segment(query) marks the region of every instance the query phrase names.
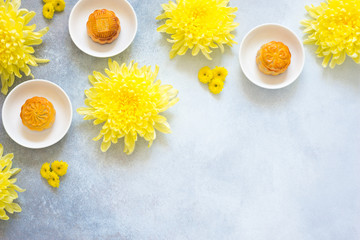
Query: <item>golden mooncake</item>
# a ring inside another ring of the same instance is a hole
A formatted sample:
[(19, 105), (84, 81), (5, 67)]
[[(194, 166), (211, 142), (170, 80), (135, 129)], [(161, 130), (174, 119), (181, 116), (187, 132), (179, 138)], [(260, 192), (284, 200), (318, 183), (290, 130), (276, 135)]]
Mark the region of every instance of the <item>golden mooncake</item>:
[(291, 62), (291, 54), (287, 46), (281, 42), (273, 41), (265, 44), (258, 50), (256, 58), (256, 62), (260, 71), (266, 74), (271, 75), (278, 75), (286, 71)]
[(52, 103), (43, 97), (38, 97), (36, 96), (26, 100), (21, 109), (20, 116), (23, 124), (31, 130), (37, 131), (41, 131), (50, 128), (53, 124), (55, 120), (56, 111), (55, 110)]
[(87, 23), (87, 33), (91, 38), (94, 41), (101, 44), (111, 43), (118, 37), (121, 30), (120, 23), (119, 19), (117, 17), (114, 12), (106, 9), (99, 10), (95, 10), (89, 17)]

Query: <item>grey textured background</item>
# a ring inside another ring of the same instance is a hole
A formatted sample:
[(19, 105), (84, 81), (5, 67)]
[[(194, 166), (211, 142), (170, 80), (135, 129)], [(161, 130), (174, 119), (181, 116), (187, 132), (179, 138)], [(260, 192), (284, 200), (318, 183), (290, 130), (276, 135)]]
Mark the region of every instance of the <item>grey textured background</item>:
[[(227, 49), (222, 56), (216, 49), (213, 62), (202, 56), (193, 57), (189, 54), (170, 60), (168, 56), (171, 45), (165, 41), (167, 36), (156, 32), (158, 25), (155, 18), (162, 10), (160, 5), (168, 0), (129, 0), (138, 15), (138, 32), (134, 42), (125, 52), (113, 58), (120, 63), (135, 60), (141, 65), (160, 65), (159, 79), (179, 90), (180, 102), (165, 113), (174, 132), (169, 135), (160, 134), (149, 150), (144, 140), (138, 141), (134, 154), (128, 157), (122, 152), (123, 144), (113, 145), (107, 153), (100, 152), (100, 143), (90, 140), (98, 133), (100, 126), (94, 127), (74, 111), (84, 105), (84, 90), (90, 87), (87, 77), (93, 70), (102, 71), (107, 65), (107, 60), (88, 56), (76, 48), (69, 37), (67, 21), (76, 0), (67, 0), (65, 12), (55, 14), (53, 21), (44, 19), (41, 14), (42, 0), (23, 0), (22, 7), (36, 11), (37, 15), (31, 23), (37, 23), (37, 30), (49, 25), (50, 31), (45, 35), (43, 44), (36, 48), (36, 57), (50, 58), (51, 62), (31, 69), (36, 78), (48, 79), (60, 85), (68, 94), (73, 104), (74, 116), (72, 125), (67, 135), (56, 145), (40, 150), (26, 149), (12, 142), (0, 123), (0, 140), (7, 153), (14, 152), (14, 166), (23, 169), (18, 175), (18, 185), (27, 189), (17, 200), (24, 212), (11, 215), (10, 221), (0, 221), (0, 240), (44, 239), (180, 239), (319, 240), (360, 240), (360, 79), (360, 66), (349, 59), (341, 66), (334, 69), (322, 69), (321, 62), (314, 54), (315, 47), (305, 46), (306, 62), (303, 73), (295, 83), (284, 89), (272, 91), (259, 88), (248, 81), (242, 73), (238, 61), (239, 44)], [(232, 0), (230, 5), (239, 7), (236, 20), (241, 24), (235, 33), (238, 43), (252, 27), (269, 22), (280, 23), (294, 30), (298, 36), (303, 36), (299, 21), (307, 17), (304, 6), (312, 3), (318, 5), (320, 0), (305, 1)], [(223, 92), (215, 97), (197, 79), (197, 71), (205, 65), (226, 67), (229, 73)], [(59, 189), (52, 189), (41, 177), (39, 173), (42, 163), (59, 159), (69, 162), (69, 169)], [(6, 98), (0, 94), (0, 108)], [(16, 80), (16, 85), (29, 78)]]

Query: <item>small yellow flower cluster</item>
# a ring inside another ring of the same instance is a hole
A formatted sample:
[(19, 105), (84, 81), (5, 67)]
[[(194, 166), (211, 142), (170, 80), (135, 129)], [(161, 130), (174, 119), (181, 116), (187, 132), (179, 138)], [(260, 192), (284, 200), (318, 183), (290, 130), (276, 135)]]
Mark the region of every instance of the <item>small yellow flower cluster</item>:
[(68, 165), (66, 162), (56, 160), (50, 165), (51, 164), (47, 162), (42, 165), (40, 172), (41, 176), (47, 180), (50, 186), (58, 188), (60, 183), (59, 176), (63, 176), (65, 175), (67, 171)]
[(209, 90), (214, 94), (218, 94), (222, 91), (227, 74), (228, 76), (228, 71), (223, 67), (215, 67), (214, 69), (210, 69), (207, 65), (199, 70), (198, 77), (199, 81), (206, 84), (209, 84)]
[(60, 12), (64, 10), (66, 5), (64, 0), (42, 0), (46, 3), (45, 4), (43, 7), (43, 16), (48, 19), (52, 19), (55, 11), (58, 12)]

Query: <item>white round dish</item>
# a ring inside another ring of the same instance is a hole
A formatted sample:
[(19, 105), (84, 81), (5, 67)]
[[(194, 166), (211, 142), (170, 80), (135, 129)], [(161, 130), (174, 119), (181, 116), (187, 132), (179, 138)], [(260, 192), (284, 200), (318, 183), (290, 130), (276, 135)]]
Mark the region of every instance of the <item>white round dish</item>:
[[(114, 56), (122, 52), (131, 44), (135, 37), (137, 30), (137, 19), (135, 11), (130, 4), (125, 0), (80, 0), (72, 9), (69, 19), (69, 31), (71, 38), (76, 46), (81, 50), (91, 56), (105, 58)], [(120, 20), (121, 31), (117, 39), (109, 44), (100, 44), (93, 41), (87, 34), (86, 24), (88, 20), (89, 15), (98, 9), (105, 9), (113, 11)]]
[[(23, 83), (14, 88), (5, 99), (2, 110), (2, 121), (7, 134), (18, 144), (28, 148), (36, 149), (48, 147), (56, 143), (64, 137), (70, 127), (72, 119), (72, 106), (69, 98), (65, 92), (57, 85), (47, 80), (31, 80)], [(21, 108), (27, 99), (34, 97), (34, 96), (45, 97), (52, 103), (56, 111), (55, 121), (52, 127), (48, 129), (39, 132), (28, 129), (22, 122), (20, 116)]]
[[(261, 87), (269, 89), (277, 89), (285, 87), (294, 82), (298, 77), (302, 71), (304, 65), (305, 59), (304, 47), (301, 41), (293, 31), (279, 24), (265, 24), (256, 27), (246, 34), (240, 46), (239, 59), (242, 70), (248, 79), (255, 84)], [(260, 71), (256, 63), (256, 56), (257, 52), (263, 44), (270, 42), (271, 41), (279, 41), (288, 46), (291, 53), (291, 63), (285, 72), (277, 76), (267, 75)]]

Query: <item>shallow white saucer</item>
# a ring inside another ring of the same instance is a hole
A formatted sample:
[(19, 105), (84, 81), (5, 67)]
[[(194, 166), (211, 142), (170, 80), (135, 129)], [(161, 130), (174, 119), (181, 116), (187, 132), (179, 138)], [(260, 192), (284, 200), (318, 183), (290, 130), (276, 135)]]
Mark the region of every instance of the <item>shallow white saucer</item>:
[[(137, 30), (137, 20), (135, 12), (131, 5), (125, 0), (80, 0), (72, 9), (69, 19), (69, 33), (75, 45), (81, 50), (89, 55), (96, 57), (112, 57), (122, 52), (131, 44), (135, 37)], [(105, 9), (113, 11), (120, 20), (121, 31), (118, 38), (109, 44), (100, 44), (93, 41), (87, 34), (86, 24), (88, 20), (89, 15), (98, 9)]]
[[(70, 127), (72, 119), (72, 106), (70, 100), (67, 95), (58, 85), (46, 80), (31, 80), (23, 83), (14, 88), (5, 99), (2, 110), (2, 121), (7, 134), (18, 144), (28, 148), (36, 149), (48, 147), (56, 143), (64, 137)], [(56, 111), (56, 116), (55, 121), (52, 127), (48, 129), (39, 132), (28, 129), (22, 122), (20, 116), (21, 108), (27, 99), (34, 97), (34, 96), (45, 97), (52, 103)]]
[[(299, 76), (302, 71), (304, 65), (305, 59), (304, 47), (301, 41), (293, 31), (279, 24), (265, 24), (253, 28), (244, 38), (240, 46), (239, 57), (241, 68), (247, 78), (255, 84), (261, 87), (269, 89), (277, 89), (285, 87), (294, 82)], [(259, 70), (256, 63), (256, 56), (257, 52), (263, 44), (270, 42), (271, 41), (279, 41), (288, 46), (291, 53), (291, 63), (285, 72), (276, 76), (266, 75)]]

